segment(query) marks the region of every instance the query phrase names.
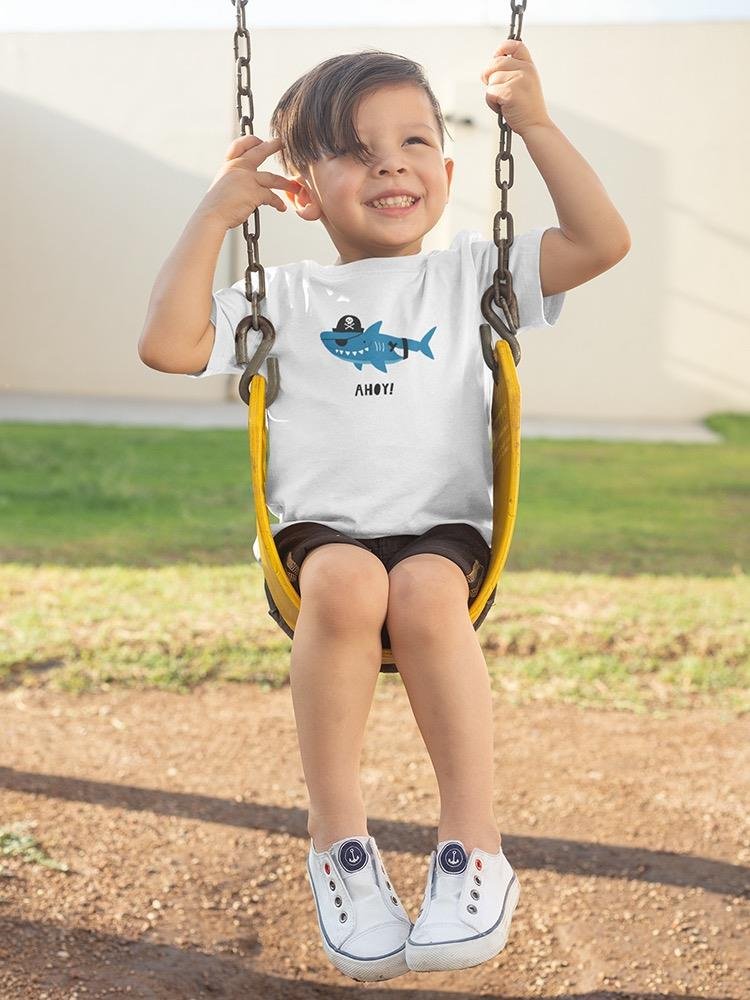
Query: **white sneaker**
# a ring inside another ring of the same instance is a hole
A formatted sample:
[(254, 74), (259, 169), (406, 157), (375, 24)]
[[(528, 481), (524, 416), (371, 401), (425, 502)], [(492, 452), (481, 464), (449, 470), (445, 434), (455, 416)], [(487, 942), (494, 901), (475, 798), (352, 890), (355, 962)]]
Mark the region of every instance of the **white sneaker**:
[(431, 854), (423, 904), (406, 944), (406, 960), (411, 971), (440, 971), (467, 968), (480, 964), (499, 953), (506, 945), (512, 916), (520, 895), (520, 886), (516, 875), (501, 850), (493, 855), (476, 847), (468, 857), (461, 840), (442, 841)]
[(380, 981), (396, 977), (409, 972), (405, 956), (405, 943), (412, 925), (392, 886), (372, 836), (354, 836), (337, 841), (325, 851), (316, 852), (311, 839), (307, 865), (308, 876), (314, 896), (323, 947), (334, 966), (351, 978), (360, 981)]

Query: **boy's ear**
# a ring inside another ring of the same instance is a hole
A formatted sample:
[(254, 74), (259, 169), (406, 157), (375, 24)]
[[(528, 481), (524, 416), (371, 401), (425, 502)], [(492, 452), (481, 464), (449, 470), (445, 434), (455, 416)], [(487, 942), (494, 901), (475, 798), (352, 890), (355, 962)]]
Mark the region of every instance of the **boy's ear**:
[(297, 208), (297, 201), (303, 190), (303, 185), (299, 177), (287, 178), (291, 183), (295, 185), (295, 190), (284, 190), (283, 193), (287, 198), (293, 207)]
[(454, 161), (449, 158), (445, 158), (445, 166), (448, 185), (448, 191), (449, 195), (452, 181), (454, 166)]
[(309, 188), (304, 177), (298, 175), (292, 179), (296, 186), (296, 191), (284, 191), (292, 206), (297, 212), (300, 217), (308, 221), (315, 221), (320, 218), (321, 212), (310, 192)]

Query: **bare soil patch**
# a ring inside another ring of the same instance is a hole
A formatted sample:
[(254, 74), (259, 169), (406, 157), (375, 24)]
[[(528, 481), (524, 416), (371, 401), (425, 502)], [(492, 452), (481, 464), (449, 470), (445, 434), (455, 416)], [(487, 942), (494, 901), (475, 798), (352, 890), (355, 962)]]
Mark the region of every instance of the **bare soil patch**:
[[(512, 706), (495, 693), (497, 784), (496, 809), (507, 855), (519, 874), (522, 892), (507, 948), (496, 960), (453, 973), (410, 974), (382, 984), (355, 984), (329, 965), (320, 945), (314, 906), (305, 874), (307, 805), (289, 689), (265, 691), (254, 685), (208, 685), (187, 694), (121, 690), (77, 696), (41, 688), (0, 692), (0, 826), (26, 821), (50, 856), (71, 866), (66, 874), (12, 857), (0, 858), (0, 997), (4, 1000), (71, 1000), (115, 996), (176, 1000), (195, 998), (345, 998), (366, 991), (374, 997), (496, 998), (565, 997), (604, 1000), (667, 997), (750, 998), (750, 728), (747, 717), (711, 709), (665, 712), (660, 717), (545, 703)], [(421, 900), (429, 853), (435, 842), (439, 798), (431, 765), (402, 687), (380, 683), (369, 722), (361, 775), (371, 824), (401, 898), (414, 920)]]

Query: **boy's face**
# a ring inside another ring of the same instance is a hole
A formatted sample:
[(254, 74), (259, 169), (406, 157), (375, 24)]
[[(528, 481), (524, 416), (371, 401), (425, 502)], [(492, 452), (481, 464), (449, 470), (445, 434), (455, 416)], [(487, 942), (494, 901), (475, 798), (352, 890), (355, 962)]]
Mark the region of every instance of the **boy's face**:
[[(384, 87), (363, 98), (356, 113), (355, 125), (360, 138), (372, 154), (372, 163), (364, 165), (350, 155), (324, 158), (310, 165), (308, 177), (297, 176), (300, 188), (296, 194), (287, 193), (300, 217), (308, 221), (321, 220), (338, 250), (343, 263), (371, 257), (408, 255), (420, 252), (423, 238), (438, 222), (448, 198), (454, 161), (443, 157), (437, 123), (427, 94), (420, 87), (407, 84)], [(367, 203), (394, 190), (417, 196), (419, 200), (408, 210), (384, 210), (373, 207)]]

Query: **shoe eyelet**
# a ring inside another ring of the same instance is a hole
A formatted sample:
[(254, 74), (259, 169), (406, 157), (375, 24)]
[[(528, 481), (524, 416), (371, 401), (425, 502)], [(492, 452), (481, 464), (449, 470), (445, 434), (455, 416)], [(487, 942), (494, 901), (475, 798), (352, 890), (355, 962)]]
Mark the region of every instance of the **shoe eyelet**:
[(331, 890), (335, 891), (336, 887), (335, 881), (334, 880), (330, 880), (329, 882), (329, 886)]
[(331, 869), (330, 865), (327, 861), (324, 865), (324, 870), (326, 875), (330, 875)]
[(393, 895), (391, 895), (391, 899), (394, 904), (398, 905), (398, 899)]
[(346, 922), (347, 918), (348, 919), (346, 911), (342, 911), (342, 912), (339, 917), (339, 919), (341, 923)]
[(477, 907), (472, 904), (467, 904), (467, 909), (470, 913), (475, 914), (477, 913)]
[(334, 903), (336, 907), (340, 907), (342, 904), (342, 900), (340, 896), (336, 896), (334, 900)]
[(476, 885), (482, 885), (482, 880), (480, 876), (474, 875), (474, 881)]
[(479, 858), (475, 859), (475, 867), (479, 870), (483, 869), (482, 868), (482, 862)]
[(392, 888), (391, 883), (387, 880), (386, 879), (386, 884), (388, 889), (391, 890)]
[(472, 889), (470, 893), (471, 897), (475, 900), (476, 900), (480, 899), (479, 894), (476, 890)]

